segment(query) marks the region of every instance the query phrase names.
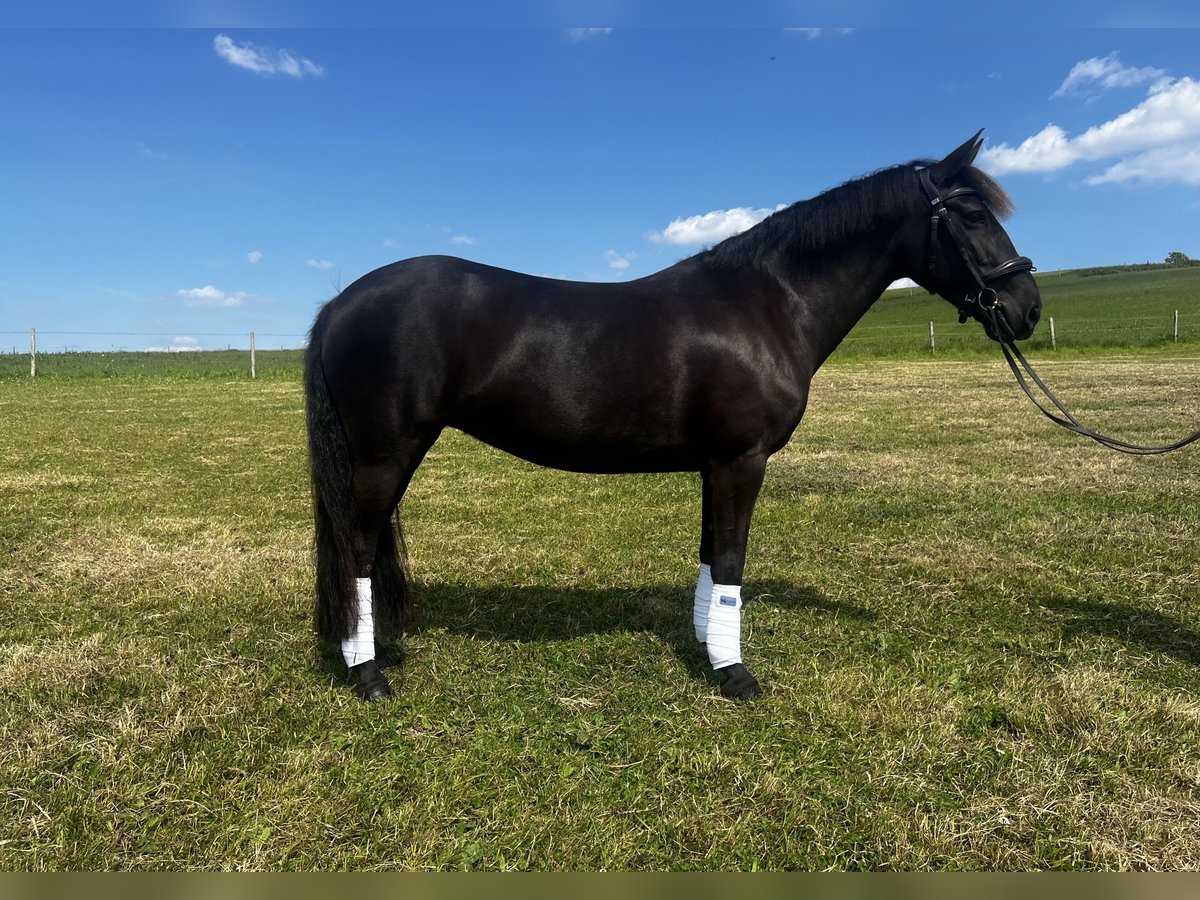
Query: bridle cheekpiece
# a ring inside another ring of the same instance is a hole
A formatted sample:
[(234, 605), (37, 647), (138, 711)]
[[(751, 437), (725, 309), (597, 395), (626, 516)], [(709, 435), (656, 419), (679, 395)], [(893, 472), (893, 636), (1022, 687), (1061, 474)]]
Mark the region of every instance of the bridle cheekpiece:
[(937, 259), (939, 226), (943, 223), (979, 289), (975, 296), (966, 295), (961, 303), (957, 303), (960, 324), (978, 313), (981, 320), (990, 320), (995, 327), (1001, 302), (997, 291), (988, 283), (1016, 273), (1035, 271), (1034, 263), (1027, 257), (1017, 256), (987, 270), (980, 267), (960, 226), (946, 206), (946, 201), (962, 196), (979, 196), (978, 191), (968, 187), (955, 188), (943, 196), (938, 194), (927, 168), (918, 169), (921, 184), (933, 210), (930, 220), (930, 245), (929, 272), (932, 277)]

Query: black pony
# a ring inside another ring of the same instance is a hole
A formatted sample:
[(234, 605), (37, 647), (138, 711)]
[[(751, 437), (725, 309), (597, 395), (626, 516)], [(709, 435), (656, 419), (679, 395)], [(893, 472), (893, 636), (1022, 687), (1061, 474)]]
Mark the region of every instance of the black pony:
[(391, 519), (417, 467), (444, 427), (452, 427), (533, 463), (572, 471), (602, 473), (693, 471), (702, 477), (702, 517), (694, 620), (727, 697), (745, 699), (761, 692), (740, 657), (740, 592), (751, 516), (769, 457), (787, 443), (805, 411), (810, 381), (817, 369), (892, 281), (907, 276), (980, 320), (992, 338), (1024, 339), (1033, 332), (1042, 303), (1027, 260), (1018, 256), (998, 220), (1012, 210), (1009, 198), (989, 177), (971, 165), (982, 142), (979, 133), (939, 162), (919, 161), (885, 169), (779, 211), (751, 229), (648, 277), (617, 284), (569, 282), (525, 275), (455, 258), (432, 256), (401, 261), (366, 274), (319, 310), (304, 361), (316, 529), (316, 626), (321, 637), (342, 644), (356, 693), (371, 700), (391, 694), (372, 649), (374, 634), (395, 635), (410, 614), (398, 522)]

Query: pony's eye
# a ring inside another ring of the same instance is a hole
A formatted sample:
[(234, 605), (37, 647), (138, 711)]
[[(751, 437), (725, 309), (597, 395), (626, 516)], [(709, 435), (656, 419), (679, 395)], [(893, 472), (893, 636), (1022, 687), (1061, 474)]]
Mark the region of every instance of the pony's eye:
[(965, 214), (963, 218), (965, 223), (969, 226), (976, 227), (985, 225), (987, 221), (987, 215), (981, 211), (973, 211)]

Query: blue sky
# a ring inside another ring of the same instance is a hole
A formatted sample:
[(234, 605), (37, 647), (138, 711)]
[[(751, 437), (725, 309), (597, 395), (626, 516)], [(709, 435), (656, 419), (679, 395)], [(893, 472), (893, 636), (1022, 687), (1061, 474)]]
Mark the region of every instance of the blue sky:
[(299, 346), (318, 306), (361, 274), (398, 258), (445, 252), (536, 274), (584, 280), (626, 280), (663, 268), (772, 210), (883, 166), (948, 151), (985, 126), (984, 168), (996, 174), (1018, 203), (1008, 228), (1018, 248), (1043, 270), (1162, 259), (1173, 249), (1200, 258), (1200, 29), (1090, 28), (956, 30), (857, 28), (621, 28), (591, 28), (159, 29), (0, 29), (0, 345), (22, 347), (34, 326), (45, 349), (225, 347), (254, 329), (260, 347)]

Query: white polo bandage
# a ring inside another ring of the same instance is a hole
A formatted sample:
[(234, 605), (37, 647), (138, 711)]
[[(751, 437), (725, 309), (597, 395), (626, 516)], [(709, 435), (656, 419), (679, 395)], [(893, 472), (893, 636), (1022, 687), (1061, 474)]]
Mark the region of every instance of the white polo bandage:
[(375, 658), (372, 592), (370, 578), (356, 578), (356, 618), (354, 627), (350, 635), (341, 645), (343, 656), (348, 667), (352, 667)]
[(715, 670), (741, 662), (741, 585), (713, 584), (708, 612), (706, 644), (710, 663)]
[(694, 596), (693, 621), (696, 639), (703, 644), (707, 638), (708, 611), (711, 603), (713, 583), (710, 564), (701, 564)]

